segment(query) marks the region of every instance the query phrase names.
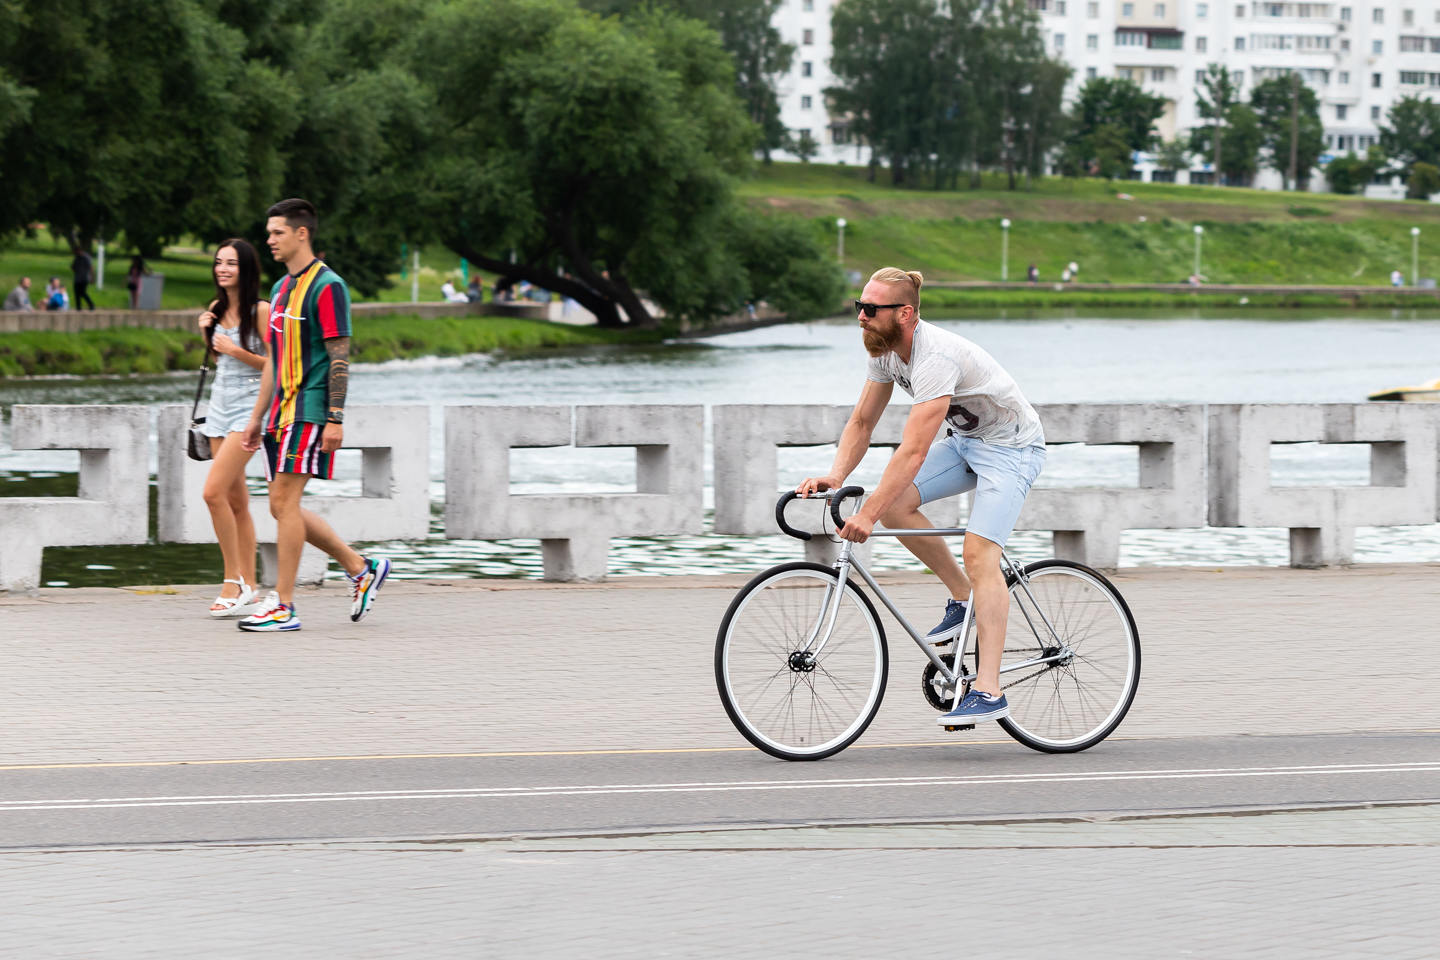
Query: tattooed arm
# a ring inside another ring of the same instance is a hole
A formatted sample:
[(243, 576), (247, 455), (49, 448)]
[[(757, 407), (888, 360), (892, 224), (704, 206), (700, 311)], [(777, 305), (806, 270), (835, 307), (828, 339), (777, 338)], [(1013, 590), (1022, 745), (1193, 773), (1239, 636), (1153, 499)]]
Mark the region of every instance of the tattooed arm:
[(329, 360), (327, 421), (322, 436), (322, 452), (331, 453), (340, 448), (343, 442), (343, 427), (344, 409), (348, 387), (350, 337), (335, 337), (326, 340), (325, 345)]

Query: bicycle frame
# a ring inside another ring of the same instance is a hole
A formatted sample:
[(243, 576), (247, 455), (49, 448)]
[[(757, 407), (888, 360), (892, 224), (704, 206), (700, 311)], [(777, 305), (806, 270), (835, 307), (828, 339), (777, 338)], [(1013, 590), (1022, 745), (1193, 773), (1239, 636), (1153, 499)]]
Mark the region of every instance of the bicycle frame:
[[(975, 679), (975, 673), (959, 675), (959, 667), (969, 643), (973, 625), (974, 605), (972, 592), (956, 647), (955, 670), (946, 665), (936, 647), (929, 644), (907, 619), (869, 571), (854, 555), (854, 543), (841, 540), (842, 546), (835, 565), (837, 587), (848, 581), (850, 569), (854, 569), (945, 679), (947, 686), (958, 681), (969, 682)], [(1051, 639), (1060, 649), (1051, 656), (1033, 658), (1000, 667), (1001, 674), (1061, 661), (1071, 654), (1028, 588), (1028, 578), (1001, 548), (1001, 570), (1019, 583)], [(802, 651), (814, 655), (821, 651), (832, 635), (843, 594), (841, 589), (830, 588), (820, 615)], [(901, 530), (877, 529), (870, 536), (964, 536), (966, 528), (917, 528)], [(1042, 635), (1023, 603), (1020, 609), (1038, 642)]]

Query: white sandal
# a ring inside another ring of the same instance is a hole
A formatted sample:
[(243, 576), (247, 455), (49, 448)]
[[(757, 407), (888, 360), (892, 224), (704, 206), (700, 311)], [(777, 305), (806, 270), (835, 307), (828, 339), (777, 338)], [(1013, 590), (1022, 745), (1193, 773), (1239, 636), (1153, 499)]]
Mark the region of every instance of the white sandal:
[(222, 618), (234, 616), (241, 612), (238, 608), (250, 606), (254, 602), (256, 595), (256, 590), (245, 582), (242, 576), (238, 579), (226, 579), (221, 582), (237, 584), (239, 591), (238, 596), (229, 598), (223, 597), (217, 597), (209, 611), (211, 617)]

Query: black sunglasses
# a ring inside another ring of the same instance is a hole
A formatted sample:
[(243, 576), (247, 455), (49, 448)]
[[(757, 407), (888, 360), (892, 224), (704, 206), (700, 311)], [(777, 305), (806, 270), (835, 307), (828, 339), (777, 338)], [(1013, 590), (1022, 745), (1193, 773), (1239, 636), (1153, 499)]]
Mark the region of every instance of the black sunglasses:
[(877, 304), (864, 302), (859, 300), (854, 301), (856, 312), (862, 312), (868, 318), (874, 318), (878, 310), (883, 309), (897, 308), (905, 306), (906, 304), (897, 303), (891, 304)]

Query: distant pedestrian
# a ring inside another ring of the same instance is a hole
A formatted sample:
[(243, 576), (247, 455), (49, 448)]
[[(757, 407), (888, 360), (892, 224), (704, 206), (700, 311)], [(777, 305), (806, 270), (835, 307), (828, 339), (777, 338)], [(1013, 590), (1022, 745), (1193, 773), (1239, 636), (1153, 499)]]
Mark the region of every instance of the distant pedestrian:
[(209, 616), (220, 618), (247, 614), (256, 598), (256, 539), (244, 472), (253, 452), (244, 450), (243, 433), (258, 399), (266, 350), (263, 331), (269, 329), (270, 303), (260, 298), (260, 262), (256, 250), (245, 239), (228, 239), (216, 251), (212, 265), (214, 297), (198, 322), (203, 336), (216, 355), (215, 375), (202, 431), (209, 439), (213, 460), (202, 492), (222, 554), (224, 577), (219, 595), (209, 608)]
[(141, 256), (137, 255), (132, 258), (127, 274), (127, 287), (130, 297), (130, 309), (138, 309), (140, 287), (143, 281), (143, 277), (150, 272)]
[(1033, 284), (1038, 283), (1039, 277), (1039, 272), (1037, 266), (1033, 263), (1028, 265), (1027, 274), (1027, 281)]
[(1061, 278), (1061, 283), (1068, 283), (1071, 279), (1071, 270), (1067, 267), (1062, 269)]
[(492, 297), (493, 302), (509, 302), (514, 300), (514, 282), (509, 276), (497, 276), (493, 286)]
[(1077, 262), (1072, 260), (1069, 263), (1067, 268), (1072, 280), (1078, 280), (1079, 267)]
[(54, 277), (51, 282), (45, 305), (46, 311), (61, 311), (68, 310), (70, 306), (69, 298), (64, 285), (60, 278)]
[(465, 298), (468, 302), (479, 303), (483, 301), (483, 287), (477, 274), (470, 277), (466, 290)]
[(94, 264), (90, 254), (78, 245), (72, 247), (74, 255), (70, 265), (74, 290), (74, 301), (75, 309), (82, 310), (87, 303), (91, 311), (95, 310), (95, 305), (88, 293), (88, 286), (94, 279)]
[(3, 310), (13, 312), (32, 312), (34, 308), (29, 297), (29, 292), (31, 284), (31, 277), (21, 277), (17, 285), (7, 296), (4, 302)]
[(1398, 269), (1391, 271), (1390, 280), (1392, 287), (1399, 287), (1403, 285), (1404, 280), (1403, 273)]
[(464, 293), (460, 293), (450, 279), (446, 279), (441, 288), (442, 298), (447, 302), (467, 302), (467, 297)]
[(276, 521), (277, 572), (275, 589), (238, 628), (248, 631), (294, 631), (302, 627), (293, 598), (302, 548), (308, 540), (340, 563), (352, 587), (351, 621), (364, 618), (390, 571), (390, 560), (380, 557), (366, 558), (351, 547), (322, 517), (302, 507), (302, 496), (310, 478), (333, 479), (334, 455), (343, 445), (351, 350), (351, 313), (348, 287), (339, 275), (314, 255), (312, 243), (319, 223), (313, 204), (294, 197), (274, 204), (267, 212), (267, 242), (274, 259), (284, 264), (288, 272), (272, 288), (266, 362), (257, 399), (241, 441), (247, 452), (264, 448), (270, 510)]

